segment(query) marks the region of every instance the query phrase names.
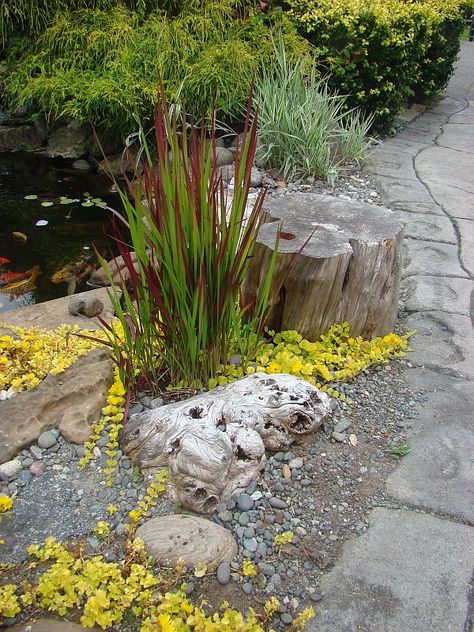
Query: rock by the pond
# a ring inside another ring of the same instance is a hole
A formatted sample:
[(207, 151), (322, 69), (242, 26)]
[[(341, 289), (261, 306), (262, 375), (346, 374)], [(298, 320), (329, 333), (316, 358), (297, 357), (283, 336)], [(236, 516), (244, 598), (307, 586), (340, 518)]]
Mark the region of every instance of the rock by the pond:
[(112, 360), (104, 349), (96, 349), (76, 361), (70, 368), (58, 375), (50, 375), (34, 389), (23, 392), (8, 400), (1, 403), (0, 426), (0, 463), (8, 461), (24, 447), (36, 441), (43, 432), (57, 426), (66, 440), (75, 443), (82, 443), (89, 437), (91, 424), (98, 420), (101, 410), (106, 403), (107, 392), (113, 380)]
[(336, 424), (334, 428), (334, 432), (340, 433), (344, 433), (350, 426), (351, 425), (349, 421), (347, 419), (343, 418), (337, 423)]
[(22, 125), (8, 126), (0, 125), (0, 151), (20, 150), (31, 151), (38, 148), (42, 145), (43, 140), (41, 136), (33, 125)]
[[(80, 632), (84, 630), (82, 626), (76, 623), (65, 621), (64, 620), (60, 621), (55, 619), (38, 619), (34, 621), (26, 622), (9, 627), (10, 632)], [(97, 631), (97, 628), (93, 629)]]
[(206, 519), (184, 514), (176, 514), (152, 519), (138, 528), (137, 535), (143, 540), (148, 554), (154, 556), (158, 562), (175, 565), (181, 557), (188, 566), (194, 567), (200, 563), (208, 564), (213, 563), (230, 562), (236, 556), (238, 549), (237, 544), (231, 532)]
[(331, 435), (331, 436), (334, 440), (338, 442), (343, 442), (344, 440), (345, 442), (346, 436), (344, 433), (333, 431)]
[(73, 120), (66, 125), (58, 128), (50, 135), (45, 152), (48, 157), (58, 157), (76, 159), (88, 154), (93, 150), (96, 144), (90, 125), (82, 125)]
[(44, 431), (38, 438), (38, 446), (43, 449), (47, 449), (52, 447), (52, 446), (56, 444), (57, 440), (55, 435), (50, 431)]
[(76, 315), (81, 314), (90, 318), (101, 313), (104, 308), (104, 304), (99, 298), (85, 294), (79, 294), (71, 297), (69, 303), (68, 310), (71, 315)]
[(83, 171), (87, 171), (91, 169), (92, 167), (90, 163), (87, 160), (83, 159), (77, 159), (72, 163), (72, 167), (75, 169)]
[(0, 480), (7, 481), (13, 478), (21, 471), (22, 467), (21, 461), (17, 459), (13, 459), (0, 465)]
[[(90, 319), (82, 315), (71, 315), (68, 310), (70, 297), (66, 296), (60, 298), (33, 305), (15, 310), (11, 310), (2, 314), (2, 333), (10, 334), (8, 327), (11, 325), (19, 327), (31, 327), (33, 326), (45, 329), (54, 329), (62, 324), (77, 325), (83, 329), (95, 330), (103, 327), (97, 319)], [(82, 296), (94, 296), (100, 299), (105, 305), (104, 309), (100, 315), (102, 319), (110, 322), (114, 316), (114, 311), (106, 288), (98, 288), (82, 293)]]

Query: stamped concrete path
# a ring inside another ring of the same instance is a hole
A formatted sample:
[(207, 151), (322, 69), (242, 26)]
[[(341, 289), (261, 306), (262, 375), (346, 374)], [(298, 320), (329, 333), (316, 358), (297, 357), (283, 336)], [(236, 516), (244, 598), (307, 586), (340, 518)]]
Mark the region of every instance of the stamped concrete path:
[(474, 347), (473, 324), (474, 270), (474, 43), (465, 42), (462, 48), (457, 70), (448, 87), (447, 96), (435, 107), (419, 117), (404, 131), (374, 150), (366, 170), (375, 175), (382, 198), (406, 223), (406, 233), (401, 305), (408, 315), (407, 324), (418, 331), (413, 340), (412, 368), (407, 369), (406, 379), (413, 389), (426, 395), (424, 404), (414, 415), (409, 441), (412, 451), (388, 480), (389, 506), (374, 509), (370, 516), (370, 527), (365, 534), (347, 543), (341, 558), (322, 584), (323, 598), (310, 629), (314, 632), (472, 632), (472, 587), (474, 560)]

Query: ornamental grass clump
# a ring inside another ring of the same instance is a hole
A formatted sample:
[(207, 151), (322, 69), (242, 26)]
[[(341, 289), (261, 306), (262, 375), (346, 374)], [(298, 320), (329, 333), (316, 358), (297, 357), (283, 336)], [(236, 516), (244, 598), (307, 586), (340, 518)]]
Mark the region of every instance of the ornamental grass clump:
[[(117, 337), (113, 328), (108, 327), (109, 339), (118, 363), (132, 384), (137, 380), (146, 380), (151, 387), (185, 384), (193, 388), (205, 387), (232, 353), (238, 352), (247, 357), (253, 353), (263, 330), (273, 264), (269, 268), (263, 290), (250, 304), (242, 304), (241, 286), (246, 273), (262, 218), (263, 190), (252, 205), (248, 205), (251, 172), (256, 148), (257, 117), (251, 122), (249, 104), (244, 129), (244, 140), (235, 164), (235, 184), (232, 197), (228, 198), (216, 160), (215, 124), (211, 123), (210, 138), (206, 138), (204, 120), (199, 127), (188, 121), (185, 112), (179, 120), (175, 110), (171, 116), (163, 95), (156, 109), (155, 124), (155, 156), (145, 142), (142, 162), (128, 186), (129, 192), (121, 191), (124, 213), (114, 212), (130, 233), (130, 245), (126, 244), (117, 233), (116, 244), (125, 263), (129, 281), (121, 284), (120, 291), (113, 290), (113, 304), (123, 330), (123, 336)], [(112, 285), (112, 270), (102, 261)]]
[(293, 62), (288, 59), (283, 40), (280, 38), (275, 48), (275, 64), (264, 68), (255, 83), (255, 101), (259, 114), (259, 148), (256, 159), (262, 166), (275, 169), (284, 179), (291, 180), (308, 176), (325, 179), (332, 182), (337, 176), (344, 164), (354, 161), (361, 165), (366, 158), (369, 139), (368, 134), (373, 117), (364, 115), (358, 110), (347, 110), (346, 97), (331, 93), (326, 82), (322, 80), (315, 64), (308, 61), (307, 56)]

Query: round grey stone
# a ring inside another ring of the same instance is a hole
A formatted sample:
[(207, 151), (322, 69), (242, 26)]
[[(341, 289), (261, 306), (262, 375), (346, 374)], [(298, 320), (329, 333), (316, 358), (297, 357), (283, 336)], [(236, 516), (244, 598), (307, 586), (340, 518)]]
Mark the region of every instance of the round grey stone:
[(252, 584), (248, 582), (245, 582), (242, 587), (244, 592), (248, 595), (252, 594), (254, 590)]
[(231, 575), (231, 568), (229, 562), (222, 562), (217, 569), (217, 579), (220, 584), (225, 585), (229, 583)]
[(43, 449), (48, 449), (52, 447), (57, 443), (57, 439), (51, 431), (46, 431), (39, 435), (37, 443), (39, 447)]
[(252, 553), (256, 552), (258, 546), (257, 542), (255, 538), (245, 538), (243, 542), (243, 545), (246, 550)]
[(245, 493), (240, 495), (237, 498), (237, 504), (239, 508), (242, 512), (250, 511), (253, 507), (253, 501), (249, 495)]

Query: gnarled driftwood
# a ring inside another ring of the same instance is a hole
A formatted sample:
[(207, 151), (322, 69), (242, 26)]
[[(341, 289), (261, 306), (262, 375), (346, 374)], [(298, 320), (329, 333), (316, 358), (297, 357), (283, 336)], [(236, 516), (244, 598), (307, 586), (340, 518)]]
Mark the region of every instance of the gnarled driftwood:
[(228, 498), (237, 491), (243, 489), (258, 476), (265, 464), (265, 450), (285, 450), (293, 443), (304, 439), (318, 428), (330, 410), (329, 397), (306, 381), (286, 374), (269, 375), (258, 373), (246, 377), (224, 387), (198, 395), (187, 400), (135, 415), (123, 427), (121, 438), (124, 451), (142, 468), (155, 468), (168, 465), (172, 490), (183, 505), (199, 512), (211, 513), (218, 503)]

